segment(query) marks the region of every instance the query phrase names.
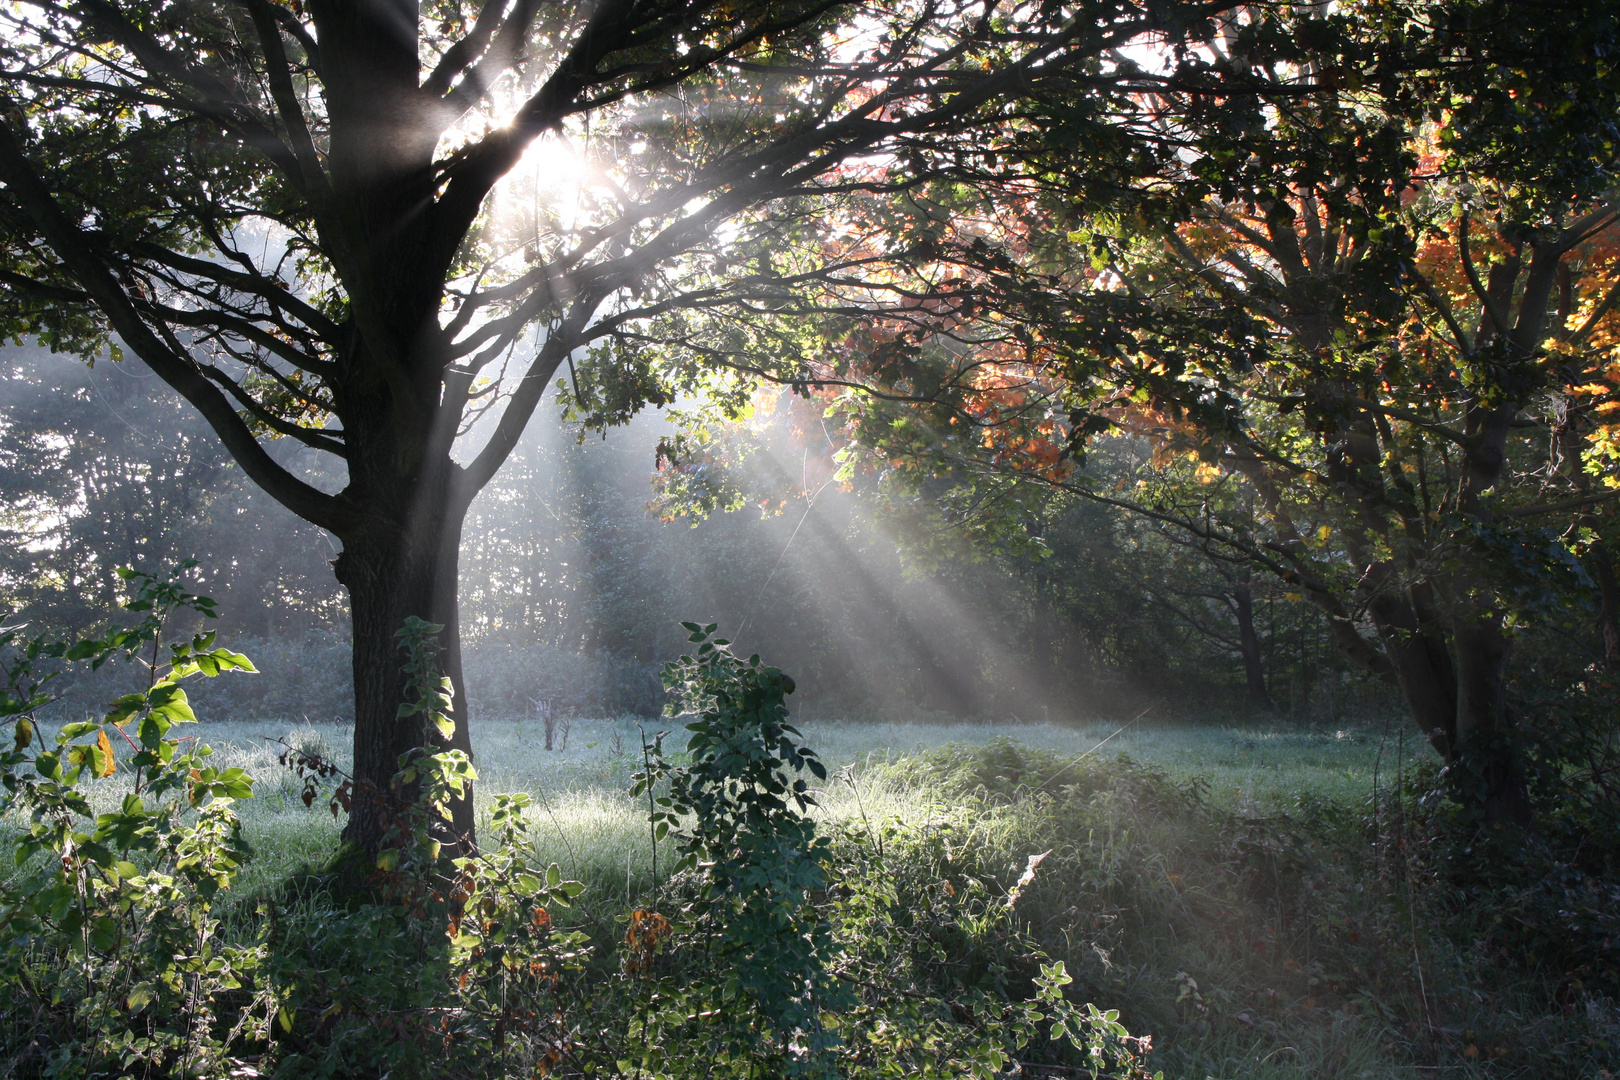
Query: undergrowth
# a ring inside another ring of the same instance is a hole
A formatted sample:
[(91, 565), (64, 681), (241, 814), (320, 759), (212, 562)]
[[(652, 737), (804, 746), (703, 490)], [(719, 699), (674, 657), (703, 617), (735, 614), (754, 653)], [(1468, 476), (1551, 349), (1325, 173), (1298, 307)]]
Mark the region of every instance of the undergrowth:
[[(901, 907), (927, 913), (944, 884), (976, 880), (1002, 888), (1016, 871), (1018, 853), (1050, 851), (1018, 905), (1028, 934), (1075, 977), (1077, 997), (1117, 1003), (1127, 1028), (1154, 1034), (1156, 1066), (1175, 1077), (1456, 1075), (1605, 1077), (1620, 1070), (1620, 1013), (1615, 1006), (1616, 881), (1599, 826), (1553, 815), (1538, 837), (1461, 830), (1433, 769), (1414, 771), (1354, 807), (1300, 797), (1284, 812), (1242, 813), (1210, 803), (1201, 784), (1125, 758), (1071, 760), (1003, 741), (979, 748), (944, 747), (850, 781), (880, 784), (886, 771), (938, 792), (958, 812), (930, 826), (868, 825), (869, 843), (884, 842), (884, 864), (907, 891)], [(959, 965), (975, 963), (942, 922), (926, 919), (939, 943), (934, 955)]]
[[(447, 835), (449, 798), (476, 774), (462, 754), (407, 754), (389, 791), (360, 792), (315, 745), (282, 746), (311, 814), (362, 796), (384, 801), (392, 827), (374, 855), (351, 852), (227, 907), (218, 903), (253, 854), (238, 831), (232, 801), (251, 797), (252, 777), (209, 765), (207, 749), (169, 729), (193, 720), (181, 680), (252, 666), (203, 635), (164, 641), (170, 611), (211, 609), (170, 580), (135, 576), (137, 626), (74, 646), (5, 638), (13, 745), (3, 761), (17, 871), (0, 887), (0, 1066), (16, 1076), (385, 1076), (853, 1077), (1166, 1076), (1177, 1077), (1609, 1077), (1620, 1069), (1616, 840), (1602, 695), (1550, 703), (1526, 758), (1543, 815), (1534, 836), (1467, 823), (1446, 791), (1458, 778), (1400, 763), (1360, 805), (1303, 796), (1264, 811), (1211, 801), (1204, 783), (1127, 759), (1067, 758), (1000, 739), (830, 775), (788, 721), (792, 679), (692, 624), (693, 654), (664, 669), (664, 686), (685, 727), (646, 738), (635, 788), (654, 853), (649, 892), (572, 882), (535, 853), (526, 795), (497, 795), (476, 855)], [(99, 721), (70, 725), (49, 739), (33, 712), (48, 700), (49, 667), (132, 655), (145, 660), (145, 682)], [(447, 729), (452, 688), (433, 668), (433, 626), (414, 620), (400, 633), (415, 691), (402, 711)], [(885, 785), (928, 791), (932, 802), (904, 819), (865, 813)], [(813, 812), (828, 785), (845, 785), (860, 813), (828, 821)], [(105, 784), (128, 785), (104, 813)]]

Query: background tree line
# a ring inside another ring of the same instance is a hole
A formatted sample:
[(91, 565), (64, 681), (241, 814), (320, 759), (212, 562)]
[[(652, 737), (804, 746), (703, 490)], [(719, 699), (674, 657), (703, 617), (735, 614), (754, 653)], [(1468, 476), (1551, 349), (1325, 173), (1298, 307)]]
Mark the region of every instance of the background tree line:
[[(541, 422), (472, 510), (462, 569), (471, 696), (490, 715), (523, 716), (541, 699), (560, 712), (653, 714), (663, 705), (656, 667), (681, 649), (680, 618), (699, 611), (737, 630), (741, 642), (800, 671), (812, 711), (945, 713), (1031, 720), (1107, 715), (1157, 702), (1201, 717), (1274, 704), (1281, 716), (1328, 719), (1385, 702), (1347, 672), (1317, 616), (1263, 581), (1249, 586), (1247, 614), (1232, 569), (1139, 522), (1080, 501), (1049, 509), (1040, 558), (1027, 545), (968, 544), (931, 520), (881, 497), (871, 477), (843, 486), (780, 415), (759, 418), (774, 434), (775, 458), (754, 460), (749, 504), (698, 523), (674, 516), (675, 499), (653, 488), (656, 443), (671, 430), (651, 421), (583, 442), (561, 424)], [(10, 499), (2, 587), (10, 616), (60, 636), (94, 631), (118, 611), (115, 566), (157, 567), (197, 558), (197, 588), (221, 600), (223, 633), (251, 648), (274, 682), (222, 681), (199, 690), (201, 708), (321, 719), (349, 715), (344, 599), (324, 564), (336, 555), (331, 537), (290, 517), (244, 478), (190, 410), (133, 361), (85, 367), (41, 349), (11, 348), (0, 407), (6, 438), (0, 462)], [(798, 463), (797, 494), (776, 485)], [(93, 707), (88, 686), (68, 702)]]

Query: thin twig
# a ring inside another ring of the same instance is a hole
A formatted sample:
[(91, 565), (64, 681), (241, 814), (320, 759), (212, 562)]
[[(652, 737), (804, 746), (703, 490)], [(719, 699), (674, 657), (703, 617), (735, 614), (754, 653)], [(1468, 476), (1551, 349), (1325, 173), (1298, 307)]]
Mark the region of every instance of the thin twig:
[(1036, 794), (1042, 790), (1059, 776), (1088, 756), (1094, 753), (1113, 738), (1127, 729), (1162, 702), (1156, 701), (1143, 710), (1111, 734), (1086, 751), (1069, 762), (1051, 776), (1041, 785), (1035, 789)]

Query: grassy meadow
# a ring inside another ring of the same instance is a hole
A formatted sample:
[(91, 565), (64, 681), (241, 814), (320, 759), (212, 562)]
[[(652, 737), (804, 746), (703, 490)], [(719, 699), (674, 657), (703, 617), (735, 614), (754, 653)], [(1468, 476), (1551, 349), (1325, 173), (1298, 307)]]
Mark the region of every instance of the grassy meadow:
[[(1076, 726), (812, 718), (803, 724), (805, 739), (830, 768), (816, 795), (823, 828), (847, 845), (870, 846), (913, 908), (929, 906), (930, 889), (970, 878), (1004, 894), (1034, 853), (1052, 852), (1017, 908), (1030, 933), (1076, 977), (1076, 997), (1119, 1010), (1132, 1033), (1154, 1037), (1151, 1065), (1173, 1079), (1231, 1078), (1611, 1077), (1620, 1051), (1620, 1017), (1611, 1000), (1573, 985), (1558, 965), (1509, 967), (1495, 957), (1490, 912), (1468, 911), (1417, 849), (1420, 835), (1404, 818), (1417, 804), (1393, 792), (1429, 753), (1391, 723), (1320, 730), (1264, 723), (1207, 725), (1125, 718)], [(590, 933), (602, 956), (616, 947), (615, 916), (646, 901), (653, 890), (646, 808), (625, 793), (640, 760), (641, 730), (624, 718), (559, 722), (557, 749), (547, 753), (539, 721), (487, 718), (473, 728), (481, 809), (497, 791), (528, 791), (539, 854), (587, 886), (578, 906), (559, 918)], [(320, 799), (309, 809), (266, 736), (345, 762), (351, 733), (345, 726), (264, 722), (206, 722), (198, 732), (223, 764), (244, 766), (257, 777), (256, 797), (239, 805), (244, 831), (256, 854), (221, 912), (225, 921), (253, 919), (253, 902), (331, 856), (339, 826)]]
[[(1536, 931), (1547, 904), (1469, 905), (1428, 849), (1418, 788), (1400, 785), (1433, 764), (1397, 722), (1320, 729), (1268, 722), (1197, 724), (1142, 717), (1068, 725), (811, 717), (801, 730), (830, 773), (815, 790), (817, 823), (842, 851), (839, 863), (894, 879), (894, 912), (907, 913), (906, 940), (927, 959), (915, 969), (951, 980), (954, 967), (998, 971), (1008, 994), (1020, 993), (1023, 959), (995, 959), (995, 942), (960, 934), (969, 889), (1000, 905), (1033, 855), (1048, 854), (1016, 906), (1025, 934), (1074, 975), (1071, 998), (1118, 1010), (1133, 1035), (1153, 1036), (1150, 1066), (1173, 1080), (1576, 1077), (1609, 1080), (1620, 1068), (1620, 1009)], [(540, 721), (490, 718), (472, 725), (483, 827), (495, 792), (530, 792), (530, 829), (540, 856), (586, 888), (556, 925), (585, 932), (602, 972), (614, 973), (625, 912), (671, 900), (654, 882), (645, 802), (627, 794), (645, 733), (672, 728), (671, 751), (684, 745), (677, 721), (559, 720), (554, 751), (546, 751)], [(245, 767), (256, 779), (254, 797), (237, 804), (252, 859), (215, 910), (227, 933), (248, 937), (270, 898), (290, 926), (327, 924), (330, 909), (287, 890), (331, 860), (341, 827), (322, 797), (305, 807), (300, 781), (277, 762), (277, 740), (347, 765), (352, 729), (339, 724), (209, 720), (187, 733), (213, 747), (215, 764)], [(123, 775), (91, 784), (92, 800), (112, 807), (123, 791)], [(1085, 1075), (1053, 1064), (1020, 1075)], [(1559, 917), (1571, 901), (1554, 895)]]
[[(800, 730), (833, 774), (817, 793), (822, 818), (843, 823), (861, 817), (909, 820), (939, 813), (941, 793), (907, 780), (905, 767), (887, 768), (937, 746), (973, 747), (1004, 739), (1066, 759), (1105, 762), (1121, 757), (1162, 768), (1174, 778), (1205, 783), (1211, 803), (1250, 813), (1271, 813), (1303, 794), (1350, 804), (1369, 796), (1379, 767), (1393, 777), (1402, 745), (1396, 725), (1326, 730), (1255, 725), (1209, 726), (1128, 718), (1079, 726), (949, 721), (922, 724), (845, 718), (804, 722)], [(641, 738), (666, 729), (679, 736), (678, 721), (617, 718), (570, 720), (565, 746), (560, 724), (549, 753), (539, 720), (495, 719), (474, 722), (473, 741), (482, 807), (497, 792), (528, 792), (537, 804), (531, 811), (541, 851), (579, 881), (612, 882), (633, 894), (644, 885), (650, 862), (645, 806), (627, 797), (631, 775), (641, 767)], [(247, 878), (268, 884), (323, 858), (337, 840), (338, 824), (329, 814), (304, 808), (299, 782), (277, 762), (277, 739), (348, 765), (353, 728), (337, 724), (260, 721), (210, 721), (199, 730), (220, 764), (243, 766), (258, 779), (255, 799), (241, 804), (240, 815), (256, 856)]]

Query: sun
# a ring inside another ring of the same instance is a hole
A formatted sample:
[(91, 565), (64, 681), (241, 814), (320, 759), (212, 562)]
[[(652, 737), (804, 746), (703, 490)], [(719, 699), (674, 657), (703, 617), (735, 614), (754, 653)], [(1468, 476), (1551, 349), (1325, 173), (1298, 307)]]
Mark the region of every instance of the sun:
[(559, 195), (565, 195), (597, 178), (597, 170), (593, 168), (571, 139), (557, 132), (547, 132), (532, 142), (509, 175), (509, 179), (530, 180), (537, 189)]

